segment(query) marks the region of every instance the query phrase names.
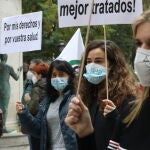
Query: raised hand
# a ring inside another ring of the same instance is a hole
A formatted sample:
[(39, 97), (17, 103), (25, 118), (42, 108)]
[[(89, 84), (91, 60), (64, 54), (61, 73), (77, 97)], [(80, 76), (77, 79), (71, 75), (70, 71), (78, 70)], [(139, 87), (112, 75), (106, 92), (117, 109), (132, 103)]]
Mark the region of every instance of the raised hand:
[(22, 113), (23, 109), (24, 109), (24, 105), (20, 102), (16, 102), (16, 109), (17, 113)]
[(102, 102), (103, 102), (105, 106), (103, 112), (104, 117), (105, 116), (109, 113), (113, 111), (115, 108), (116, 110), (116, 107), (114, 103), (110, 100), (106, 99), (102, 100)]
[(68, 112), (68, 113), (65, 119), (65, 123), (73, 130), (77, 133), (79, 137), (83, 137), (88, 135), (94, 132), (93, 126), (91, 120), (91, 119), (88, 108), (86, 107), (79, 96), (78, 97), (74, 97), (71, 101), (69, 105)]

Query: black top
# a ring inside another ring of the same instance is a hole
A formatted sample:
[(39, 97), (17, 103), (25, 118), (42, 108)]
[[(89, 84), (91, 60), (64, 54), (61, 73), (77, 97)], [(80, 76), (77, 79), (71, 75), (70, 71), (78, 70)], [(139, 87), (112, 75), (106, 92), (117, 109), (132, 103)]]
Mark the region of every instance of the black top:
[[(141, 110), (137, 118), (133, 121), (129, 127), (127, 127), (127, 125), (123, 123), (122, 122), (122, 121), (130, 111), (131, 107), (129, 107), (129, 106), (125, 108), (116, 125), (114, 135), (113, 133), (112, 142), (113, 143), (113, 141), (117, 142), (120, 146), (121, 147), (130, 150), (150, 150), (150, 98), (148, 99), (147, 99), (143, 105)], [(110, 144), (109, 145), (110, 147), (114, 145), (112, 144)], [(116, 150), (115, 147), (114, 150)]]
[(107, 150), (108, 144), (109, 146), (109, 141), (112, 137), (112, 135), (115, 135), (115, 129), (117, 125), (119, 120), (120, 120), (120, 112), (121, 114), (124, 110), (125, 106), (129, 106), (126, 108), (128, 108), (131, 106), (127, 104), (135, 99), (135, 97), (130, 95), (124, 100), (118, 111), (116, 109), (112, 112), (107, 115), (106, 117), (103, 116), (103, 112), (99, 111), (99, 107), (96, 102), (93, 104), (89, 110), (90, 110), (90, 113), (94, 129), (94, 133), (90, 135), (83, 138), (78, 138), (78, 140), (79, 150)]
[(91, 108), (89, 109), (93, 125), (94, 129), (94, 133), (86, 137), (82, 138), (78, 138), (78, 142), (79, 150), (106, 150), (109, 142), (110, 137), (112, 130), (109, 128), (113, 126), (112, 124), (112, 126), (108, 126), (107, 123), (106, 119), (103, 115), (103, 113), (99, 111), (99, 107), (96, 102), (91, 106)]

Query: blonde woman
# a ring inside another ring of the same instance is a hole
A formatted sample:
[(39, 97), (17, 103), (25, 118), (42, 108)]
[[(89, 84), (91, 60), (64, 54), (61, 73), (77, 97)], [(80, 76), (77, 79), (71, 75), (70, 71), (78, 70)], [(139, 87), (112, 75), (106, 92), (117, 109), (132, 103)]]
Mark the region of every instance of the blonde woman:
[[(109, 144), (108, 148), (112, 150), (124, 149), (133, 150), (149, 150), (150, 148), (150, 128), (149, 130), (150, 124), (150, 116), (149, 118), (150, 112), (150, 10), (149, 10), (147, 11), (146, 11), (141, 15), (136, 20), (133, 25), (133, 32), (137, 46), (136, 54), (134, 62), (135, 70), (142, 86), (144, 86), (144, 89), (142, 97), (138, 98), (132, 106), (132, 108), (129, 104), (128, 107), (125, 107), (123, 112), (116, 126), (112, 139), (109, 143)], [(110, 106), (107, 105), (104, 110), (105, 115), (107, 115), (110, 111), (106, 108)], [(110, 102), (111, 104), (112, 106), (112, 102)]]

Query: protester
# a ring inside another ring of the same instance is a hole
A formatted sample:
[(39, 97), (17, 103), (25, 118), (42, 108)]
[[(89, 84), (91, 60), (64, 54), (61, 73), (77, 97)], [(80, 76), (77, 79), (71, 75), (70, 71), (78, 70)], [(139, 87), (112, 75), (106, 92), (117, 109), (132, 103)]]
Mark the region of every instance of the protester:
[[(41, 62), (43, 63), (40, 63), (36, 65), (32, 68), (33, 76), (32, 74), (32, 79), (33, 85), (31, 93), (29, 97), (28, 101), (26, 101), (27, 105), (28, 108), (30, 113), (34, 116), (38, 113), (39, 109), (39, 104), (44, 98), (45, 97), (47, 96), (47, 83), (46, 79), (48, 74), (49, 65), (45, 63)], [(30, 135), (27, 137), (29, 138), (30, 148), (32, 150), (38, 150), (40, 147), (40, 143), (39, 139), (36, 138)], [(23, 133), (27, 133), (27, 132), (22, 126), (21, 130)]]
[(124, 110), (116, 125), (112, 139), (109, 144), (108, 148), (112, 150), (124, 149), (133, 150), (149, 150), (150, 148), (150, 129), (149, 131), (150, 123), (150, 116), (149, 118), (150, 110), (150, 58), (150, 10), (149, 10), (147, 11), (146, 11), (137, 18), (133, 24), (133, 33), (136, 41), (137, 47), (135, 59), (134, 61), (135, 71), (144, 89), (142, 97), (140, 97), (132, 104), (132, 108), (130, 105), (124, 109)]
[(3, 113), (3, 125), (4, 123), (3, 131), (4, 133), (8, 133), (10, 131), (6, 129), (6, 122), (8, 111), (8, 107), (10, 98), (11, 90), (9, 80), (11, 76), (14, 80), (18, 81), (17, 80), (19, 79), (20, 73), (22, 69), (22, 67), (20, 67), (17, 69), (17, 73), (15, 72), (13, 67), (7, 64), (6, 64), (8, 56), (7, 54), (0, 54), (0, 109), (2, 109)]
[(34, 116), (30, 114), (27, 108), (25, 108), (19, 101), (16, 105), (16, 109), (22, 126), (27, 130), (29, 134), (37, 138), (40, 138), (40, 150), (51, 150), (49, 149), (56, 150), (78, 150), (77, 146), (76, 137), (75, 133), (65, 124), (64, 119), (66, 117), (68, 110), (68, 105), (70, 101), (74, 95), (74, 81), (75, 75), (72, 67), (65, 61), (60, 60), (56, 60), (51, 63), (49, 70), (47, 80), (48, 88), (47, 90), (49, 95), (40, 103), (39, 113), (35, 116)]
[[(33, 68), (34, 68), (41, 63), (43, 63), (44, 62), (40, 59), (32, 59), (30, 62), (30, 64), (27, 72), (26, 73), (26, 80), (24, 82), (24, 90), (21, 101), (24, 105), (26, 105), (30, 103), (31, 103), (30, 106), (33, 105), (32, 103), (36, 101), (40, 101), (40, 97), (42, 100), (43, 98), (46, 94), (46, 82), (45, 84), (46, 80), (47, 79), (45, 79), (41, 81), (41, 79), (38, 83), (37, 82), (34, 86), (33, 81), (35, 78), (35, 77), (33, 73)], [(26, 129), (24, 128), (20, 125), (20, 121), (18, 122), (20, 131), (24, 134), (28, 134), (28, 136), (30, 146), (30, 150), (39, 150), (40, 146), (40, 141), (39, 139), (32, 136), (27, 133)], [(34, 105), (37, 107), (33, 108), (32, 112), (33, 112), (37, 111), (35, 112), (37, 113), (39, 106), (38, 108), (38, 103), (35, 103)], [(39, 94), (41, 93), (36, 94), (39, 88), (40, 86), (42, 89), (41, 90), (42, 92), (43, 90), (42, 95)], [(34, 94), (35, 95), (40, 95), (40, 96), (39, 96), (35, 98)], [(46, 77), (45, 73), (44, 72), (44, 77)], [(42, 86), (42, 87), (39, 85), (41, 84)], [(32, 102), (30, 102), (31, 100), (32, 98)], [(45, 70), (47, 70), (46, 68)], [(44, 83), (42, 84), (40, 83)], [(41, 69), (42, 71), (42, 68)]]
[(33, 74), (32, 78), (33, 84), (31, 95), (29, 100), (28, 98), (28, 101), (26, 101), (28, 105), (29, 110), (32, 115), (36, 115), (38, 113), (39, 109), (39, 103), (43, 100), (46, 95), (47, 97), (47, 83), (46, 79), (48, 74), (49, 65), (45, 63), (39, 63), (38, 65), (34, 66), (32, 70)]
[(28, 70), (26, 74), (26, 80), (24, 80), (24, 90), (21, 101), (22, 101), (22, 102), (25, 106), (26, 102), (28, 102), (30, 99), (30, 95), (32, 90), (33, 84), (32, 78), (33, 74), (32, 71), (35, 66), (42, 62), (44, 62), (40, 59), (32, 59), (30, 62), (30, 64)]
[(65, 120), (66, 124), (77, 133), (79, 137), (78, 139), (79, 149), (84, 150), (92, 150), (90, 149), (99, 150), (103, 150), (107, 149), (107, 146), (109, 142), (110, 136), (111, 136), (115, 120), (112, 119), (108, 122), (106, 118), (103, 116), (103, 112), (101, 110), (105, 104), (107, 100), (106, 92), (107, 88), (106, 80), (106, 76), (108, 73), (108, 85), (109, 99), (112, 100), (118, 109), (120, 113), (123, 105), (125, 105), (126, 101), (135, 99), (136, 89), (136, 82), (133, 77), (127, 64), (120, 50), (116, 44), (111, 41), (106, 41), (107, 59), (107, 65), (106, 67), (105, 50), (105, 40), (96, 40), (89, 43), (86, 50), (85, 60), (84, 65), (84, 70), (80, 90), (79, 92), (80, 96), (73, 98), (69, 106), (69, 111)]

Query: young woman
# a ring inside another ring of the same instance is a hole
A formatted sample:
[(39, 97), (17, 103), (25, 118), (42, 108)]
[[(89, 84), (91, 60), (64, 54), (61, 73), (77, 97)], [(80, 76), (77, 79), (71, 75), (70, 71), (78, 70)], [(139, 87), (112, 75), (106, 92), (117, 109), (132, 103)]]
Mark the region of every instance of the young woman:
[[(103, 150), (107, 149), (107, 147), (115, 121), (115, 118), (114, 120), (110, 118), (108, 123), (107, 119), (103, 116), (103, 112), (101, 110), (103, 106), (104, 102), (103, 101), (107, 98), (106, 93), (106, 74), (108, 74), (108, 85), (109, 99), (113, 101), (118, 108), (119, 112), (122, 110), (122, 106), (129, 100), (133, 100), (136, 92), (136, 83), (122, 54), (120, 50), (116, 44), (111, 41), (106, 41), (107, 59), (107, 65), (106, 67), (105, 50), (105, 42), (102, 40), (96, 40), (89, 43), (87, 47), (84, 65), (84, 71), (81, 83), (80, 92), (80, 98), (78, 99), (77, 97), (73, 99), (69, 107), (69, 111), (66, 119), (66, 123), (77, 133), (80, 138), (78, 139), (79, 145), (80, 150), (89, 150), (93, 149), (98, 150)], [(85, 119), (86, 117), (89, 118), (88, 113), (88, 109), (90, 114), (91, 119)], [(88, 131), (89, 136), (86, 136)], [(113, 114), (116, 115), (116, 112)], [(93, 141), (92, 139), (96, 139)], [(92, 121), (92, 126), (91, 124)]]
[(130, 150), (149, 150), (150, 148), (150, 129), (149, 131), (150, 123), (150, 116), (149, 118), (150, 112), (150, 58), (150, 10), (149, 10), (147, 11), (146, 11), (138, 17), (135, 21), (133, 25), (133, 31), (134, 35), (137, 45), (136, 55), (134, 63), (135, 67), (135, 72), (136, 72), (140, 82), (144, 88), (143, 95), (136, 100), (132, 105), (132, 108), (131, 106), (125, 107), (123, 112), (117, 123), (115, 131), (111, 141), (110, 142), (108, 147), (111, 149), (116, 150), (119, 148), (121, 149), (122, 148)]
[(28, 132), (28, 133), (37, 138), (40, 138), (40, 150), (78, 150), (77, 146), (76, 137), (75, 133), (65, 124), (64, 119), (66, 117), (68, 110), (68, 105), (70, 101), (74, 95), (74, 81), (75, 75), (72, 67), (65, 61), (60, 60), (56, 60), (51, 63), (51, 64), (49, 69), (47, 81), (48, 87), (48, 92), (49, 96), (44, 99), (40, 104), (40, 109), (37, 115), (33, 117), (28, 111), (22, 104), (18, 102), (16, 106), (16, 108), (21, 123)]

